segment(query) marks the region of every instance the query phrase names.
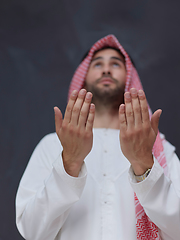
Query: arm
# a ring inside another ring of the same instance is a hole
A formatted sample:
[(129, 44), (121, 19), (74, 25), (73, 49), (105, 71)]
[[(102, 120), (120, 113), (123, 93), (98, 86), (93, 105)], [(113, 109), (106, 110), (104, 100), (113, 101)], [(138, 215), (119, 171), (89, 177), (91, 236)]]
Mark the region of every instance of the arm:
[[(72, 161), (72, 165), (68, 163), (67, 171), (66, 168), (66, 158), (63, 158), (61, 153), (62, 147), (57, 136), (47, 136), (37, 146), (30, 160), (19, 186), (16, 199), (16, 220), (18, 228), (24, 238), (29, 239), (37, 240), (41, 239), (45, 240), (54, 239), (63, 225), (73, 204), (78, 201), (80, 197), (85, 184), (86, 176), (86, 170), (83, 162), (85, 157), (91, 149), (92, 139), (92, 128), (94, 112), (94, 106), (90, 107), (90, 105), (92, 94), (90, 94), (90, 98), (86, 99), (87, 95), (85, 92), (80, 96), (75, 91), (75, 95), (72, 94), (66, 110), (65, 117), (68, 123), (63, 120), (60, 110), (56, 108), (55, 111), (55, 120), (57, 133), (60, 135), (61, 141), (64, 148), (62, 153), (68, 152), (68, 141), (70, 146), (68, 161)], [(88, 140), (82, 146), (82, 138), (86, 135), (84, 131), (90, 132), (87, 138)], [(75, 113), (78, 119), (72, 128), (72, 120), (76, 118), (72, 115)], [(79, 135), (78, 128), (81, 128), (82, 135)], [(72, 174), (68, 173), (70, 168)], [(75, 176), (73, 176), (74, 172), (71, 170), (75, 170)], [(65, 122), (66, 127), (62, 127)], [(83, 118), (79, 116), (83, 114)], [(70, 119), (66, 118), (70, 115)], [(78, 170), (74, 166), (78, 166)], [(67, 129), (70, 127), (71, 131)], [(77, 145), (77, 147), (72, 146)]]
[(135, 182), (134, 175), (130, 169), (130, 183), (146, 213), (150, 218), (159, 228), (162, 239), (167, 240), (173, 239), (174, 240), (179, 239), (180, 233), (180, 184), (179, 186), (180, 178), (180, 165), (179, 160), (174, 152), (170, 148), (171, 157), (168, 161), (168, 172), (169, 172), (168, 176), (165, 175), (163, 169), (159, 164), (155, 158), (154, 160), (154, 164), (150, 173), (147, 178), (143, 181), (139, 183)]
[[(180, 189), (179, 185), (180, 179), (179, 175), (180, 169), (179, 161), (173, 150), (168, 145), (166, 141), (164, 148), (170, 148), (168, 156), (166, 155), (169, 175), (165, 177), (163, 169), (152, 155), (152, 148), (156, 137), (158, 126), (159, 118), (161, 111), (159, 110), (154, 113), (150, 121), (148, 112), (148, 108), (144, 92), (140, 91), (138, 92), (131, 89), (128, 97), (125, 93), (125, 106), (121, 105), (119, 113), (120, 121), (120, 138), (122, 151), (131, 164), (130, 174), (131, 178), (131, 185), (146, 213), (159, 228), (163, 239), (178, 239), (180, 234)], [(146, 179), (139, 183), (135, 180), (134, 173), (137, 175), (142, 175), (148, 168), (152, 168), (150, 173)]]

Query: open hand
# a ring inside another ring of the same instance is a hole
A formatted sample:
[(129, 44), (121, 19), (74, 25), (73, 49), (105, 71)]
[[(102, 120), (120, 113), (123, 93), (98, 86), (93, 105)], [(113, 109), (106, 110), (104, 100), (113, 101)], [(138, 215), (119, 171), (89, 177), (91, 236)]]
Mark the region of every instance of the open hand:
[(72, 176), (77, 177), (82, 166), (84, 159), (91, 150), (93, 141), (93, 135), (92, 131), (95, 111), (95, 107), (94, 104), (91, 104), (92, 97), (92, 93), (88, 92), (88, 94), (85, 89), (81, 89), (79, 92), (75, 90), (72, 93), (66, 108), (64, 119), (62, 118), (62, 114), (59, 108), (55, 107), (54, 109), (55, 113), (55, 120), (56, 132), (61, 142), (63, 149), (62, 155), (64, 167), (67, 173)]
[(125, 104), (121, 104), (119, 110), (120, 134), (120, 142), (122, 151), (125, 156), (131, 164), (135, 174), (137, 175), (141, 175), (145, 173), (147, 169), (152, 167), (153, 163), (152, 149), (158, 132), (158, 128), (159, 120), (162, 110), (157, 110), (152, 116), (150, 121), (149, 115), (148, 106), (144, 92), (141, 90), (137, 91), (134, 87), (128, 92), (124, 93)]

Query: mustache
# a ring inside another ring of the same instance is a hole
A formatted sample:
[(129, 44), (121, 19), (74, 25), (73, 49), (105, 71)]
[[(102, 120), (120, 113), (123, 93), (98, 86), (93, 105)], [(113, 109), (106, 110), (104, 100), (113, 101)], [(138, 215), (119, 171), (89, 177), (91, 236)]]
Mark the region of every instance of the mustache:
[(118, 81), (110, 76), (111, 75), (103, 75), (103, 76), (95, 81), (96, 83), (97, 84), (103, 80), (105, 78), (110, 78), (113, 82), (118, 83)]

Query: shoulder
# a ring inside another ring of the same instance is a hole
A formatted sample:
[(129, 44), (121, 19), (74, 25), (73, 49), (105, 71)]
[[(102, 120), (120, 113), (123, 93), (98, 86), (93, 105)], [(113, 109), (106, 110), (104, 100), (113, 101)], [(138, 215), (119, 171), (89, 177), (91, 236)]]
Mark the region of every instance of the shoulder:
[(51, 154), (49, 155), (57, 156), (62, 150), (62, 146), (58, 137), (56, 133), (52, 133), (45, 135), (40, 141), (38, 144), (35, 149), (35, 152), (43, 153), (43, 154), (47, 155)]
[(167, 141), (164, 134), (160, 133), (160, 138), (161, 138), (164, 149), (164, 152), (166, 156), (167, 160), (174, 154), (176, 149), (175, 146), (174, 146), (169, 142)]
[(160, 134), (160, 138), (161, 137), (164, 149), (164, 151), (166, 158), (168, 169), (168, 175), (171, 180), (175, 183), (177, 184), (179, 190), (179, 183), (180, 163), (179, 159), (175, 152), (175, 148), (176, 149), (171, 143), (166, 140), (164, 135), (162, 134)]
[(55, 133), (50, 133), (46, 135), (41, 139), (39, 143), (43, 144), (56, 143), (59, 141), (57, 134), (54, 132)]

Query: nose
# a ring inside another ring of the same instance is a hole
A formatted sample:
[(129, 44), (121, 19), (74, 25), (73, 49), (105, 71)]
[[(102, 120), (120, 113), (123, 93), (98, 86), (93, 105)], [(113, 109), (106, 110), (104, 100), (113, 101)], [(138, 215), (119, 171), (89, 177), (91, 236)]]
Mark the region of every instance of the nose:
[(111, 75), (110, 67), (107, 63), (105, 66), (104, 64), (103, 71), (103, 75)]

